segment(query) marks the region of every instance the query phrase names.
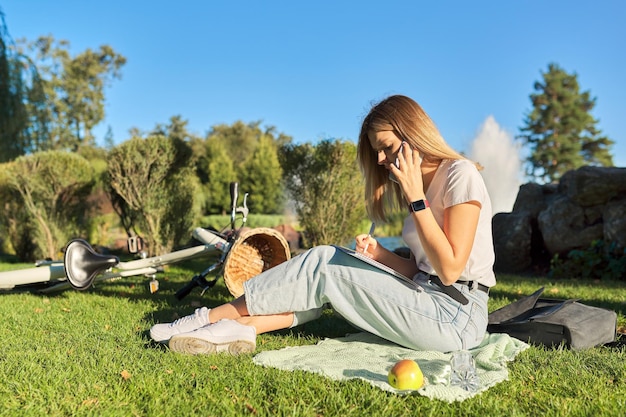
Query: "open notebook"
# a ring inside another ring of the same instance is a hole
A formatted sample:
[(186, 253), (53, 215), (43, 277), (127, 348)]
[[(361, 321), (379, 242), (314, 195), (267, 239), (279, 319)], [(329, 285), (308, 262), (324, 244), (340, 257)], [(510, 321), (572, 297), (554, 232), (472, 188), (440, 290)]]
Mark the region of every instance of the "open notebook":
[(356, 252), (355, 250), (340, 246), (332, 245), (337, 249), (364, 262), (377, 268), (394, 276), (410, 283), (414, 284), (413, 280), (409, 278), (389, 267), (377, 261), (370, 258), (359, 252)]

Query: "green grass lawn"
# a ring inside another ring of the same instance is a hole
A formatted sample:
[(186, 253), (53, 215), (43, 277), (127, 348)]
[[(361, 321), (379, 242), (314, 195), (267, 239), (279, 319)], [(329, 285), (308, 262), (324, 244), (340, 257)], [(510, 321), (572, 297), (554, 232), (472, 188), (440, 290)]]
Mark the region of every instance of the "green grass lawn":
[[(379, 390), (362, 381), (336, 382), (311, 373), (282, 371), (253, 365), (251, 354), (235, 357), (223, 355), (193, 357), (176, 354), (150, 341), (147, 331), (154, 322), (164, 322), (189, 313), (202, 304), (214, 306), (232, 298), (221, 281), (202, 297), (197, 290), (180, 303), (173, 295), (202, 265), (197, 262), (170, 268), (160, 278), (160, 292), (149, 294), (146, 280), (135, 278), (100, 284), (87, 292), (67, 291), (53, 295), (6, 293), (0, 295), (0, 415), (65, 416), (95, 415), (146, 416), (172, 415), (233, 416), (405, 416), (447, 415), (500, 416), (536, 415), (559, 416), (617, 416), (626, 413), (626, 350), (622, 348), (596, 348), (584, 351), (555, 350), (533, 347), (521, 353), (509, 366), (510, 378), (468, 401), (450, 404), (416, 395), (400, 396)], [(618, 311), (620, 327), (626, 325), (626, 283), (604, 282), (552, 281), (542, 278), (501, 275), (490, 300), (490, 310), (494, 310), (542, 286), (546, 286), (545, 296), (557, 298), (579, 298), (588, 304), (606, 307)], [(338, 337), (356, 330), (329, 312), (319, 320), (292, 330), (258, 336), (258, 351), (314, 343), (327, 336)]]

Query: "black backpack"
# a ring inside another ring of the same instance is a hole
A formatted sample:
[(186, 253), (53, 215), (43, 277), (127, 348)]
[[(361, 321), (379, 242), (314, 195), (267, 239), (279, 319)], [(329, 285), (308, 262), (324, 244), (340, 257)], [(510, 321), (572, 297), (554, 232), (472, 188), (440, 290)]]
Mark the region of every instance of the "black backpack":
[(562, 300), (540, 298), (544, 288), (540, 288), (534, 294), (522, 298), (489, 314), (487, 332), (492, 333), (506, 333), (515, 338), (534, 345), (541, 345), (552, 347), (561, 345), (573, 349), (583, 349), (610, 343), (616, 341), (617, 321), (617, 314), (613, 311), (583, 304), (574, 299)]

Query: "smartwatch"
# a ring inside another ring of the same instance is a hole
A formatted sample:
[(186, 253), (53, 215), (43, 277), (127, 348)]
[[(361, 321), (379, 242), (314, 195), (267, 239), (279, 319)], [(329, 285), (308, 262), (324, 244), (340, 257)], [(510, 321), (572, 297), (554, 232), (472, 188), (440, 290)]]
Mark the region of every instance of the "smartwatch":
[(431, 206), (430, 205), (428, 201), (429, 200), (424, 199), (411, 202), (408, 206), (409, 210), (409, 212), (415, 212), (423, 210)]

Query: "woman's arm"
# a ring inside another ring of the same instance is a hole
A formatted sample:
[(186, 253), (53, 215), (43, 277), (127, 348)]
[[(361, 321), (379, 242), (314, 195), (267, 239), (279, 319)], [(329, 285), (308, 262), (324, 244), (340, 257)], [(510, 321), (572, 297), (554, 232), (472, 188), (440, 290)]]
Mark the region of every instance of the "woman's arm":
[[(423, 248), (430, 262), (443, 284), (450, 285), (458, 280), (466, 265), (474, 242), (480, 211), (480, 204), (475, 201), (465, 203), (452, 206), (444, 210), (444, 225), (443, 230), (437, 223), (430, 209), (421, 210), (412, 214), (416, 229)], [(379, 245), (376, 240), (366, 235), (360, 235), (356, 237), (357, 251), (362, 252), (367, 244), (367, 255), (408, 277), (413, 276), (419, 271), (414, 259), (408, 259), (398, 255)]]
[(380, 262), (390, 267), (405, 276), (410, 278), (417, 274), (418, 270), (417, 266), (413, 257), (410, 258), (406, 258), (395, 253), (385, 248), (379, 246), (382, 250), (378, 251), (375, 259)]
[[(443, 228), (439, 226), (430, 208), (411, 213), (421, 243), (425, 253), (440, 279), (446, 285), (450, 285), (458, 280), (466, 266), (473, 244), (478, 224), (481, 207), (481, 203), (477, 201), (469, 201), (464, 203), (453, 205), (444, 210)], [(407, 202), (417, 201), (425, 198), (422, 160), (418, 153), (406, 146), (399, 154), (400, 165), (402, 169), (390, 168), (398, 179)], [(429, 172), (433, 172), (431, 166)]]
[(439, 227), (430, 209), (422, 210), (412, 214), (416, 229), (424, 250), (431, 264), (444, 285), (450, 285), (458, 280), (466, 265), (473, 245), (478, 223), (481, 205), (474, 200), (466, 203), (455, 205), (445, 209), (444, 214), (443, 230)]
[[(375, 239), (367, 235), (360, 235), (356, 237), (356, 251), (363, 253), (367, 256), (391, 268), (409, 278), (414, 276), (418, 271), (417, 266), (413, 258), (409, 259), (396, 254), (380, 245), (378, 243)], [(367, 250), (365, 253), (364, 250), (367, 246)]]

